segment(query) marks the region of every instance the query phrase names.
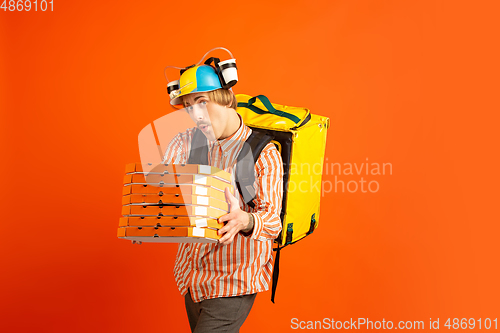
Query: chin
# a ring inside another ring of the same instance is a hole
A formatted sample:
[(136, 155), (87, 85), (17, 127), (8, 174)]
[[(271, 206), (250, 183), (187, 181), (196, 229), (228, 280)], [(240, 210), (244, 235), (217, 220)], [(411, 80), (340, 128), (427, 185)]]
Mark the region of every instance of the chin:
[(211, 131), (208, 132), (203, 134), (207, 137), (208, 140), (213, 141), (217, 139), (213, 132)]

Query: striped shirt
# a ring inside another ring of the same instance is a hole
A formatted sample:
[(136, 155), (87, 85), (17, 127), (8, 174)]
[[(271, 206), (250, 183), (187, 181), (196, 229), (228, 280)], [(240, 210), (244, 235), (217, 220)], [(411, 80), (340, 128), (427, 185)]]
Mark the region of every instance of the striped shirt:
[[(218, 243), (183, 243), (179, 244), (174, 270), (174, 276), (179, 290), (182, 296), (186, 294), (189, 287), (194, 303), (207, 299), (251, 294), (268, 290), (270, 285), (273, 264), (272, 247), (273, 241), (281, 231), (280, 213), (281, 209), (283, 185), (283, 166), (281, 156), (273, 143), (268, 143), (262, 151), (255, 166), (255, 180), (254, 187), (256, 194), (254, 209), (244, 202), (235, 185), (235, 196), (240, 200), (240, 209), (251, 213), (254, 218), (254, 229), (250, 235), (236, 234), (231, 244), (222, 246)], [(234, 134), (224, 139), (211, 141), (207, 139), (209, 164), (231, 173), (233, 181), (235, 178), (235, 168), (237, 157), (245, 141), (253, 131), (244, 124), (239, 113), (240, 127)], [(174, 137), (167, 148), (162, 163), (187, 163), (192, 136), (196, 128), (190, 128)]]

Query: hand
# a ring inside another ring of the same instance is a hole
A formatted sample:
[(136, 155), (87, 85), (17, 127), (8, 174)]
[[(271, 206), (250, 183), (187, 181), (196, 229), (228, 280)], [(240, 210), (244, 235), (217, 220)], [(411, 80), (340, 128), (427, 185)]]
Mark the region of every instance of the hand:
[(227, 222), (225, 226), (221, 228), (218, 232), (219, 235), (223, 235), (218, 242), (222, 245), (226, 245), (231, 244), (234, 238), (237, 233), (248, 228), (250, 220), (247, 212), (241, 210), (239, 206), (239, 201), (235, 196), (230, 193), (228, 186), (225, 189), (225, 196), (230, 208), (230, 212), (227, 214), (222, 216), (218, 219), (219, 223)]

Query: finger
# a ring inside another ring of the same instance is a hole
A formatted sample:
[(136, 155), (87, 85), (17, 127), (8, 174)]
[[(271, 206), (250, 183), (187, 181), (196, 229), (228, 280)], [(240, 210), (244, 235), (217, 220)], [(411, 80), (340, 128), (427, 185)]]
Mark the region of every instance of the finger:
[(231, 232), (227, 232), (219, 241), (221, 245), (226, 245), (231, 244), (234, 238), (235, 234)]
[(233, 239), (230, 239), (226, 241), (219, 243), (223, 246), (227, 246), (230, 245), (233, 241)]
[(225, 190), (225, 194), (226, 200), (230, 207), (229, 207), (230, 209), (228, 210), (232, 211), (239, 208), (239, 202), (237, 198), (230, 192), (229, 187), (226, 187)]
[(218, 218), (219, 223), (225, 222), (235, 218), (236, 217), (234, 213), (230, 213), (226, 214)]
[(225, 227), (222, 228), (217, 231), (218, 236), (219, 235), (220, 236), (225, 234), (226, 232), (227, 234), (228, 229)]
[(236, 223), (232, 222), (235, 220), (230, 220), (225, 226), (220, 229), (219, 228), (218, 234), (221, 235), (225, 234), (226, 233), (235, 228), (236, 224)]

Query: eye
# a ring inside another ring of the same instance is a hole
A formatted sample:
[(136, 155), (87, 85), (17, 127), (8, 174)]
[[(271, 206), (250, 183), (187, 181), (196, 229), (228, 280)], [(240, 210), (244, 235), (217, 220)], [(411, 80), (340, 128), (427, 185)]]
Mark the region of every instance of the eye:
[(199, 104), (206, 105), (207, 105), (208, 102), (205, 100), (201, 100), (199, 103)]
[(193, 110), (193, 106), (187, 106), (185, 109), (189, 112)]

